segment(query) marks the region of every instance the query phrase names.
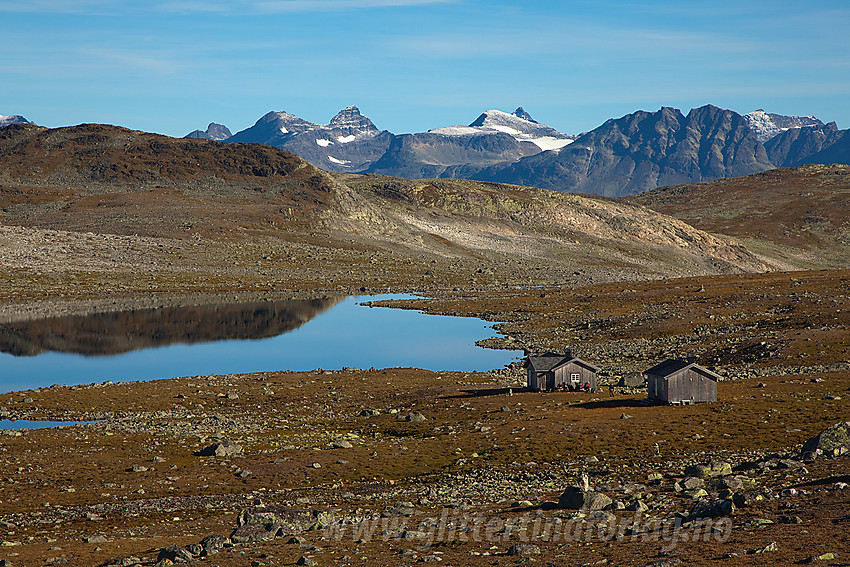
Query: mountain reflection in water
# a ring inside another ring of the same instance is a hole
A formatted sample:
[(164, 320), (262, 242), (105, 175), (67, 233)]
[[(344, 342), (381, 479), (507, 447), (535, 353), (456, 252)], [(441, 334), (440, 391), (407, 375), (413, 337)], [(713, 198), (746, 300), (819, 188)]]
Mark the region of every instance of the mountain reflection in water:
[[(493, 335), (491, 324), (478, 319), (429, 315), (406, 309), (370, 308), (359, 304), (360, 296), (341, 299), (247, 303), (204, 307), (168, 308), (82, 317), (67, 317), (1, 326), (3, 348), (28, 356), (0, 352), (0, 393), (60, 384), (81, 384), (105, 381), (151, 380), (175, 377), (272, 371), (406, 366), (436, 370), (487, 370), (507, 364), (520, 353), (479, 348), (475, 342)], [(368, 299), (402, 299), (407, 296), (385, 295)]]
[(304, 300), (262, 301), (249, 303), (169, 307), (104, 313), (84, 316), (69, 316), (11, 323), (0, 324), (0, 351), (17, 356), (33, 356), (49, 351), (93, 356), (118, 354), (142, 349), (179, 343), (188, 344), (237, 339), (257, 339), (274, 337), (298, 328), (305, 323), (345, 299), (339, 297)]

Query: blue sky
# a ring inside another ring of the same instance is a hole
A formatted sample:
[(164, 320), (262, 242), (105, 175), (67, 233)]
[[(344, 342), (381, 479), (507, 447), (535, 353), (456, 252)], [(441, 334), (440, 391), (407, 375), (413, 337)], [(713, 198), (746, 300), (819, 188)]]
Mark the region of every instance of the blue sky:
[(108, 123), (180, 137), (215, 120), (235, 132), (249, 126), (269, 110), (284, 110), (314, 122), (325, 123), (341, 108), (354, 103), (379, 127), (400, 133), (470, 122), (490, 107), (510, 111), (521, 105), (538, 120), (567, 133), (586, 132), (612, 117), (668, 105), (686, 110), (709, 103), (744, 113), (760, 108), (781, 114), (812, 115), (850, 128), (850, 4), (845, 0), (628, 1), (318, 0), (77, 0), (0, 0), (0, 114), (21, 114), (39, 124), (52, 127), (88, 122)]

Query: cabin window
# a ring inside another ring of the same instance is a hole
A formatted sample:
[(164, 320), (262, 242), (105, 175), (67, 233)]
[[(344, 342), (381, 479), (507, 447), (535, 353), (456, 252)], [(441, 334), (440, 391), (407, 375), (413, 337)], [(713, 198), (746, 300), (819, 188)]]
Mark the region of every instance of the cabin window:
[(580, 374), (576, 373), (572, 373), (571, 376), (571, 382), (576, 383), (580, 381)]

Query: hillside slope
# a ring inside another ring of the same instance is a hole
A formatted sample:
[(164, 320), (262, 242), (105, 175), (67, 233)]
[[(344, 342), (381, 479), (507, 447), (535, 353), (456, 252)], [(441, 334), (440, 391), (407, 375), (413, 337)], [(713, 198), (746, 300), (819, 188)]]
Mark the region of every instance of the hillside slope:
[(762, 260), (739, 245), (695, 229), (685, 223), (642, 208), (605, 199), (511, 186), (456, 180), (407, 180), (376, 175), (330, 174), (285, 151), (263, 145), (225, 143), (194, 139), (174, 139), (110, 126), (88, 125), (50, 130), (30, 125), (17, 125), (0, 130), (0, 241), (7, 270), (102, 272), (109, 265), (114, 277), (103, 285), (119, 285), (122, 273), (137, 286), (139, 274), (146, 274), (145, 286), (186, 282), (187, 269), (192, 272), (192, 285), (204, 285), (199, 276), (257, 286), (340, 289), (352, 286), (426, 286), (487, 285), (495, 282), (523, 284), (562, 283), (767, 270), (780, 265)]
[(750, 241), (769, 242), (776, 246), (780, 254), (792, 255), (821, 266), (850, 267), (850, 165), (805, 165), (788, 169), (778, 169), (748, 176), (703, 183), (662, 188), (628, 198), (627, 202), (643, 205), (651, 209), (680, 219), (699, 229)]

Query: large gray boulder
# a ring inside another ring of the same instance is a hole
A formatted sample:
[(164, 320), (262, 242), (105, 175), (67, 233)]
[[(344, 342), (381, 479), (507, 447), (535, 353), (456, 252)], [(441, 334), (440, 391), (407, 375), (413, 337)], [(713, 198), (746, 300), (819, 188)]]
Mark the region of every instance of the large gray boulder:
[(197, 453), (201, 456), (207, 456), (228, 457), (242, 454), (243, 450), (242, 445), (227, 440), (221, 441), (223, 442), (213, 444), (205, 448)]
[(690, 518), (702, 518), (727, 516), (731, 514), (735, 511), (735, 506), (732, 501), (716, 498), (705, 498), (695, 502), (690, 511)]
[(837, 456), (850, 452), (850, 421), (845, 421), (834, 424), (808, 440), (804, 445), (802, 451), (803, 455), (809, 456), (815, 458), (820, 455)]
[(561, 508), (577, 510), (601, 510), (612, 503), (612, 499), (602, 493), (576, 486), (571, 486), (566, 488), (559, 499), (559, 505)]

